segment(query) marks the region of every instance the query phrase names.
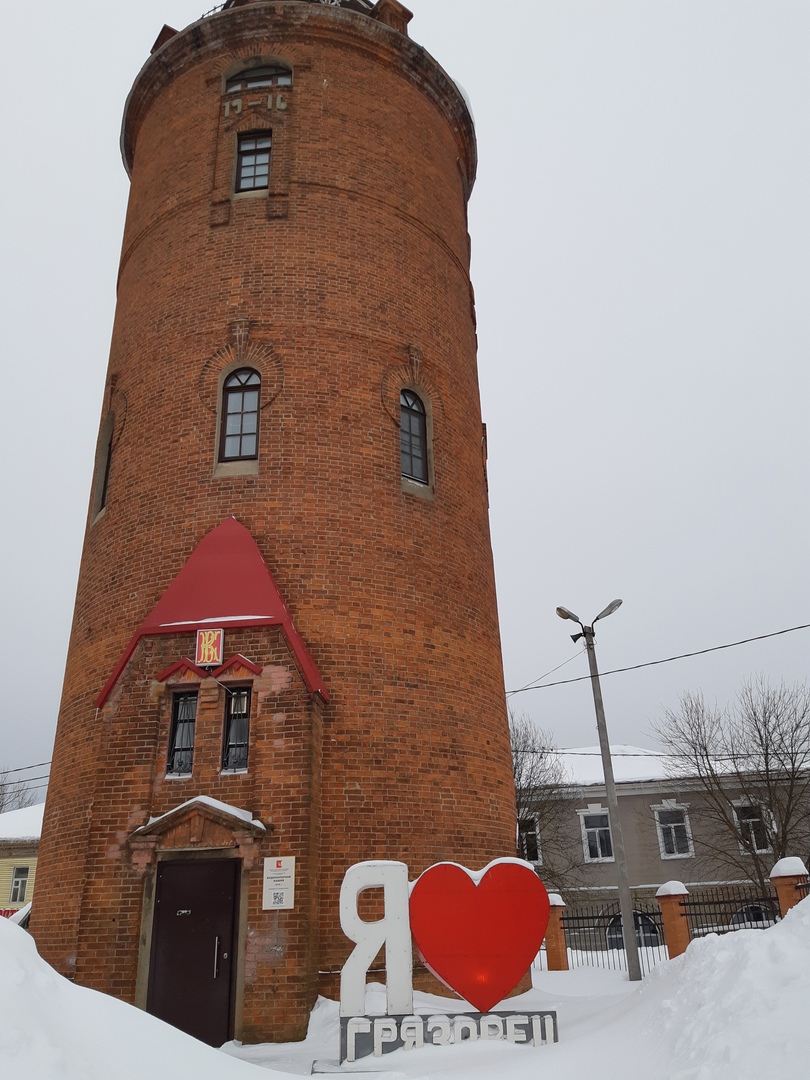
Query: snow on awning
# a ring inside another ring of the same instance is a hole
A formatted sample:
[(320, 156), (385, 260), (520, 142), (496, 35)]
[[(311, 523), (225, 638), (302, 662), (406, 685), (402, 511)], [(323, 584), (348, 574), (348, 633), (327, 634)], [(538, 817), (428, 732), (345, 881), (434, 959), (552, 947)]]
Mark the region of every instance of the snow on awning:
[(266, 827), (259, 819), (254, 819), (250, 811), (223, 802), (205, 795), (199, 795), (179, 805), (166, 813), (150, 818), (146, 825), (140, 827), (133, 832), (133, 836), (159, 831), (174, 819), (181, 817), (188, 811), (195, 807), (204, 807), (214, 811), (218, 817), (249, 825), (254, 830), (266, 832)]

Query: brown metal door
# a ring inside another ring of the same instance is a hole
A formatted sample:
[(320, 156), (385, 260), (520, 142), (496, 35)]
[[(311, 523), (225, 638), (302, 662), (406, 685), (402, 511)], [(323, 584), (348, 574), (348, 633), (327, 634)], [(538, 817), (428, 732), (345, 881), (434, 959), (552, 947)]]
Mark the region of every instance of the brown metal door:
[(233, 1037), (233, 996), (235, 961), (236, 920), (240, 861), (235, 859), (170, 861), (158, 863), (147, 1011), (189, 1034), (213, 1046), (219, 1046)]

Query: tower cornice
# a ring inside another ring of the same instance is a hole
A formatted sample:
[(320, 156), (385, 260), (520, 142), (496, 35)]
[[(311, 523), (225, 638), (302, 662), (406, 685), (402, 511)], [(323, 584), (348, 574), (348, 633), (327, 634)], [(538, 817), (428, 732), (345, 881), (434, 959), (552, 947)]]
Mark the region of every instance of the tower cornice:
[(121, 151), (127, 174), (131, 175), (140, 127), (154, 100), (176, 78), (208, 58), (223, 53), (236, 54), (254, 42), (266, 45), (269, 36), (277, 34), (281, 45), (286, 39), (304, 42), (318, 39), (349, 44), (373, 60), (386, 62), (426, 96), (442, 114), (452, 129), (459, 149), (459, 165), (468, 197), (475, 180), (477, 165), (477, 147), (473, 121), (463, 95), (456, 84), (426, 50), (404, 34), (377, 20), (341, 7), (323, 6), (299, 0), (259, 0), (246, 6), (226, 9), (200, 19), (163, 41), (144, 64), (136, 78), (125, 105), (121, 134)]

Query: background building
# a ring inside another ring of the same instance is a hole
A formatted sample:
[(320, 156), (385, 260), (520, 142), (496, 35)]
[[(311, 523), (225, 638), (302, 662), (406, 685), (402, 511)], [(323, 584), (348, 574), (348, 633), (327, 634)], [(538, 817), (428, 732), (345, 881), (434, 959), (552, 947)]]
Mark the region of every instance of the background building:
[(0, 916), (8, 917), (32, 901), (38, 860), (38, 852), (44, 805), (40, 804), (10, 811), (0, 814)]
[[(766, 801), (739, 789), (730, 775), (721, 797), (728, 807), (725, 824), (707, 799), (703, 784), (696, 776), (682, 775), (670, 756), (637, 746), (613, 744), (612, 755), (630, 883), (637, 896), (650, 895), (672, 878), (683, 882), (690, 890), (725, 883), (755, 883), (759, 878), (758, 861), (768, 871), (781, 853), (774, 853), (772, 813)], [(547, 885), (562, 891), (570, 905), (587, 901), (616, 889), (612, 835), (599, 746), (570, 748), (553, 754), (565, 782), (543, 792), (543, 805), (533, 806), (531, 793), (520, 794), (520, 844), (523, 855), (534, 862)], [(806, 849), (801, 843), (793, 854), (806, 858)], [(805, 816), (810, 822), (810, 805), (805, 806)]]

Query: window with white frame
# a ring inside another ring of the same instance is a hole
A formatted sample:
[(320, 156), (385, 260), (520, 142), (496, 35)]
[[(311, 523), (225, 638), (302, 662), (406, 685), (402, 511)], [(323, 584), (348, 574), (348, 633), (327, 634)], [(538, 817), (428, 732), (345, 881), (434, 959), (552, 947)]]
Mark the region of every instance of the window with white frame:
[(614, 860), (609, 815), (608, 809), (590, 804), (587, 810), (579, 811), (585, 860), (587, 862), (605, 862)]
[(695, 855), (687, 806), (679, 805), (673, 800), (665, 800), (661, 805), (652, 807), (655, 817), (661, 859), (691, 858)]
[(767, 809), (761, 805), (743, 802), (733, 804), (740, 837), (740, 848), (743, 853), (766, 853), (772, 850), (769, 838), (770, 815)]
[(29, 867), (13, 867), (10, 897), (10, 903), (24, 903), (26, 895), (29, 872)]
[(542, 864), (542, 855), (538, 823), (536, 817), (529, 817), (518, 822), (518, 844), (520, 853), (523, 859), (536, 864)]

